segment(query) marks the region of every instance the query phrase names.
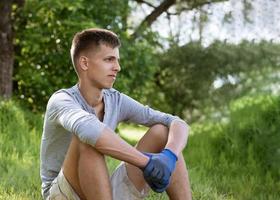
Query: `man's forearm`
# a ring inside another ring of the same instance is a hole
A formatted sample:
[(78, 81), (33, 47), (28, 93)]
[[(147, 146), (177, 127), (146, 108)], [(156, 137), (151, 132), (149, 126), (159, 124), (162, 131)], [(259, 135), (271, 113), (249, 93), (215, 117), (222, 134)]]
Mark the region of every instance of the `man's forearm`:
[(95, 148), (100, 152), (106, 155), (108, 155), (117, 159), (120, 160), (124, 161), (141, 168), (145, 167), (148, 162), (149, 158), (127, 143), (117, 135), (111, 130), (109, 128), (105, 128), (102, 133), (100, 137), (98, 139), (94, 147)]
[(171, 124), (169, 130), (168, 141), (165, 148), (167, 148), (171, 150), (178, 156), (186, 146), (189, 133), (189, 127), (184, 121), (178, 120), (174, 120)]

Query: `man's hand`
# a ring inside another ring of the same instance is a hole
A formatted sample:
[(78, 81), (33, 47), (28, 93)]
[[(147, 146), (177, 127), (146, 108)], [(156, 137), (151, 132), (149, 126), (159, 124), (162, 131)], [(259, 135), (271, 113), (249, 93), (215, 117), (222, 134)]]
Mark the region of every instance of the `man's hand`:
[(150, 157), (149, 161), (143, 170), (145, 180), (154, 191), (160, 193), (164, 191), (165, 191), (168, 186), (170, 181), (170, 177), (175, 168), (176, 164), (176, 162), (178, 159), (177, 157), (172, 151), (168, 149), (164, 149), (161, 153), (157, 154), (147, 153), (143, 153), (149, 157)]

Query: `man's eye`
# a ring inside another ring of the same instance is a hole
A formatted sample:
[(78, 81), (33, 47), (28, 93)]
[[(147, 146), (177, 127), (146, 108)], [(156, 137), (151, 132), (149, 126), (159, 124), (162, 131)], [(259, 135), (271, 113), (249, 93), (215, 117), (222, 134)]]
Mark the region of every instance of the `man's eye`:
[(114, 60), (113, 58), (107, 58), (104, 60), (109, 61), (110, 61), (110, 62)]

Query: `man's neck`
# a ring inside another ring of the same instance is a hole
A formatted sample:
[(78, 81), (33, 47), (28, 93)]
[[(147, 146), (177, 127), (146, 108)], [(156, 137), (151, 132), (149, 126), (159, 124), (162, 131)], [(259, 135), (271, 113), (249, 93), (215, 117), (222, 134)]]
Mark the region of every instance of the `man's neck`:
[(99, 105), (101, 104), (99, 103), (103, 103), (103, 96), (102, 89), (101, 89), (94, 87), (91, 86), (87, 84), (83, 84), (82, 82), (79, 82), (78, 87), (80, 91), (81, 94), (84, 98), (88, 104), (89, 105), (93, 107), (93, 108)]

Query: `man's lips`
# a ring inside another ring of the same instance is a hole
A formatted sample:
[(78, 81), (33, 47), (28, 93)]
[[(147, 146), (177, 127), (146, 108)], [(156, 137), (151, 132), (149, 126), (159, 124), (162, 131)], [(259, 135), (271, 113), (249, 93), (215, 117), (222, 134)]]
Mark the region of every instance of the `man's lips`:
[(116, 74), (111, 74), (113, 75), (107, 75), (113, 78), (115, 80), (117, 76)]

